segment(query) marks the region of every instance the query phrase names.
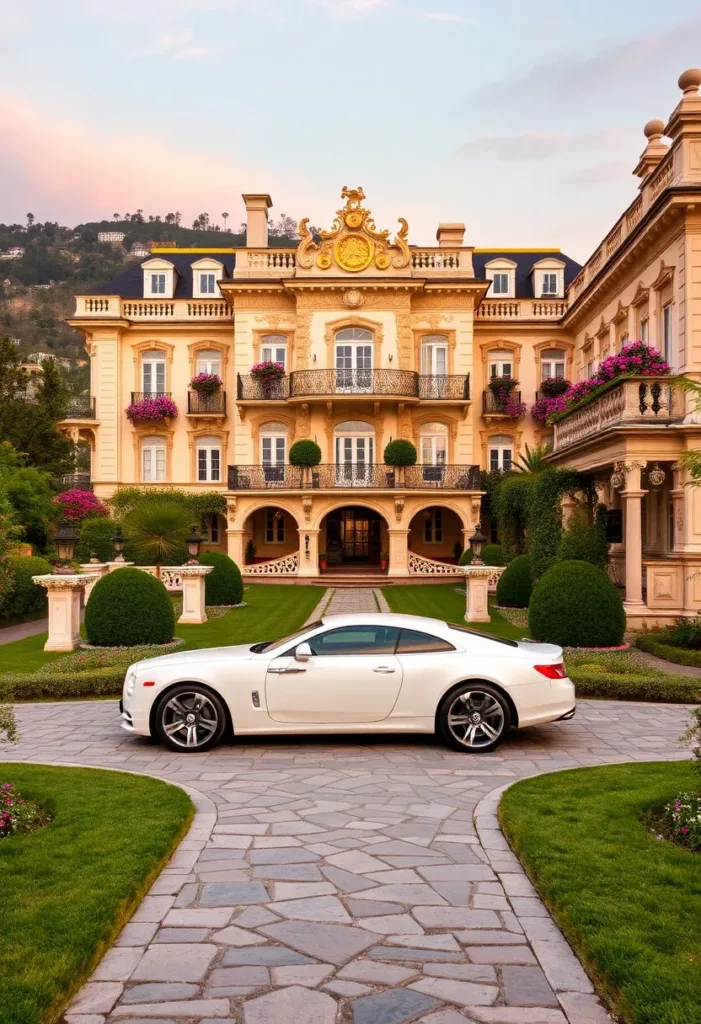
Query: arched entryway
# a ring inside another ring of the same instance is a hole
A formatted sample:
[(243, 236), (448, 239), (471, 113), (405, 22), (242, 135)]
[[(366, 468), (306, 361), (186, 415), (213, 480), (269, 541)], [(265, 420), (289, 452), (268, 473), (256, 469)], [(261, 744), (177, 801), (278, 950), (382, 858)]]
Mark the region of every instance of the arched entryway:
[(245, 520), (243, 530), (243, 544), (244, 564), (249, 565), (281, 558), (299, 550), (299, 538), (297, 522), (289, 512), (279, 506), (267, 505), (254, 510)]
[(322, 520), (319, 540), (320, 564), (331, 570), (350, 567), (359, 568), (365, 567), (379, 569), (385, 562), (388, 557), (389, 540), (387, 533), (387, 524), (383, 516), (374, 509), (361, 505), (346, 505), (330, 511)]
[(458, 560), (463, 549), (463, 524), (459, 515), (450, 508), (437, 504), (426, 507), (415, 514), (410, 521), (408, 541), (409, 551), (435, 561), (453, 563)]

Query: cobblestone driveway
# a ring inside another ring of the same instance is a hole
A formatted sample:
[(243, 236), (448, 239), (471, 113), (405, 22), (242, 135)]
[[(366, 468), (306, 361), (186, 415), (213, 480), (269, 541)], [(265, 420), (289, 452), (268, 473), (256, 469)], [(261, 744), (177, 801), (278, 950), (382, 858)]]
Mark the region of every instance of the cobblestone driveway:
[(203, 755), (178, 755), (121, 732), (114, 703), (30, 705), (20, 709), (21, 743), (1, 759), (112, 767), (155, 775), (190, 787), (199, 808), (194, 827), (65, 1017), (69, 1024), (200, 1022), (250, 1024), (462, 1024), (602, 1024), (608, 1020), (576, 958), (547, 913), (499, 831), (495, 813), (501, 788), (515, 779), (562, 767), (685, 756), (675, 744), (688, 716), (682, 707), (583, 701), (574, 720), (514, 734), (493, 755), (460, 755), (429, 739), (259, 740), (221, 747)]

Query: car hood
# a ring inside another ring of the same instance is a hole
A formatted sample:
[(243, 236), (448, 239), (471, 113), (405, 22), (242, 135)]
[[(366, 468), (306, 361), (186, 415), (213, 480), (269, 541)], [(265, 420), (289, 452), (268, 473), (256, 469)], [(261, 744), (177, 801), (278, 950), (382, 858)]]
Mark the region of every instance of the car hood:
[(211, 662), (224, 659), (228, 662), (235, 660), (244, 661), (253, 657), (250, 644), (246, 644), (179, 652), (175, 652), (171, 654), (143, 660), (131, 666), (130, 670), (158, 669), (162, 667), (172, 667), (176, 665)]
[(557, 645), (527, 640), (518, 641), (518, 648), (527, 655), (535, 659), (544, 659), (547, 663), (561, 661), (563, 657), (563, 649)]

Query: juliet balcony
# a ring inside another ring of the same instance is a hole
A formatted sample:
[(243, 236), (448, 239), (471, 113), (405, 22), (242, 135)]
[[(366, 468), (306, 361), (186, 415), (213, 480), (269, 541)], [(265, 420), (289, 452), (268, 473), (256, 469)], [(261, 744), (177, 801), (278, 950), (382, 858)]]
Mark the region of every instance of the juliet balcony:
[(210, 395), (193, 389), (188, 391), (187, 415), (196, 417), (226, 416), (226, 390), (220, 389)]
[(470, 375), (423, 375), (407, 370), (322, 369), (318, 370), (297, 370), (286, 376), (271, 380), (262, 380), (251, 375), (237, 375), (237, 402), (305, 400), (332, 396), (336, 399), (376, 398), (380, 397), (459, 404), (470, 401)]
[(417, 465), (400, 469), (382, 464), (359, 464), (349, 465), (322, 464), (312, 467), (300, 467), (288, 465), (241, 465), (228, 467), (228, 489), (232, 491), (251, 490), (283, 490), (287, 491), (367, 489), (386, 490), (437, 490), (479, 491), (480, 487), (480, 468), (475, 465)]
[(95, 420), (96, 416), (95, 407), (95, 396), (85, 395), (79, 396), (71, 396), (67, 401), (66, 415), (63, 417), (61, 422), (67, 422), (89, 420)]
[(482, 395), (482, 414), (484, 418), (505, 419), (519, 419), (523, 413), (520, 391), (511, 390), (507, 393), (496, 393), (490, 389), (486, 389)]
[(634, 431), (649, 427), (660, 429), (683, 421), (685, 413), (684, 392), (667, 378), (629, 378), (615, 382), (613, 386), (594, 396), (585, 404), (567, 414), (554, 425), (553, 452), (558, 453), (587, 442), (595, 437), (597, 445), (606, 432), (622, 428), (629, 428)]

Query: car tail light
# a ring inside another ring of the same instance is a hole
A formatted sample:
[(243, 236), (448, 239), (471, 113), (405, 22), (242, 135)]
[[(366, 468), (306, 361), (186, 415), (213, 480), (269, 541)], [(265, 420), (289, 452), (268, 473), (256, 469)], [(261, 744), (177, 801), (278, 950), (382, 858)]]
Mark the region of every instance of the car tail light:
[(558, 663), (545, 665), (533, 665), (534, 669), (548, 678), (555, 679), (567, 678), (567, 672), (563, 662)]

